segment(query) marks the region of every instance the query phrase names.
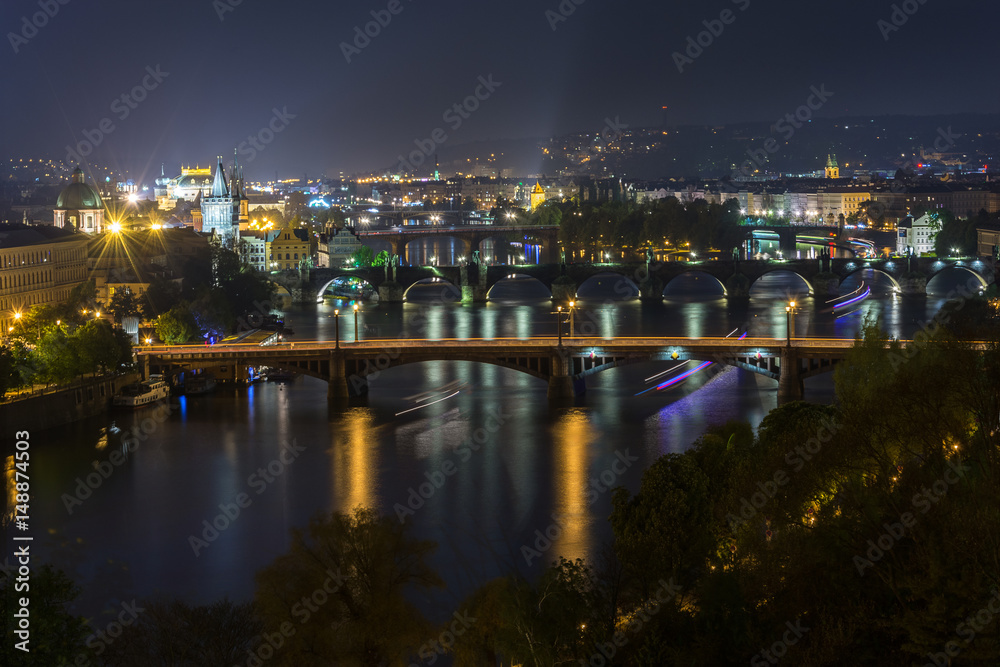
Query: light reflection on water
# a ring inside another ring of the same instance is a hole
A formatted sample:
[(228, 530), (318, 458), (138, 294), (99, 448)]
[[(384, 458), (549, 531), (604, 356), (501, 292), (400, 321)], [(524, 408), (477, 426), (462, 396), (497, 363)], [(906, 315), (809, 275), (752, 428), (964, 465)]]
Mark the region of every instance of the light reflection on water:
[[(254, 574), (288, 548), (290, 528), (304, 526), (317, 511), (348, 511), (359, 504), (372, 505), (393, 518), (408, 502), (410, 491), (431, 482), (449, 461), (456, 467), (407, 519), (417, 537), (440, 543), (432, 561), (449, 586), (421, 603), (434, 617), (447, 618), (462, 598), (490, 578), (514, 569), (531, 574), (560, 555), (573, 558), (592, 554), (609, 540), (610, 493), (599, 493), (590, 503), (590, 480), (608, 469), (621, 449), (640, 459), (615, 482), (635, 492), (643, 471), (663, 453), (685, 451), (708, 426), (735, 419), (757, 424), (776, 404), (777, 384), (771, 380), (732, 368), (713, 376), (703, 373), (665, 391), (633, 396), (650, 385), (642, 380), (670, 366), (666, 363), (627, 366), (587, 378), (587, 396), (574, 408), (549, 408), (543, 381), (508, 369), (459, 361), (416, 364), (386, 371), (373, 381), (366, 404), (331, 413), (326, 406), (326, 383), (306, 377), (286, 385), (262, 384), (240, 389), (221, 387), (213, 394), (188, 398), (70, 515), (63, 500), (113, 447), (97, 448), (111, 418), (126, 432), (149, 414), (123, 413), (41, 433), (32, 442), (33, 525), (39, 550), (70, 572), (85, 589), (81, 611), (96, 613), (114, 598), (129, 599), (159, 591), (197, 603), (251, 597)], [(676, 294), (662, 302), (616, 301), (610, 279), (603, 287), (613, 292), (581, 291), (574, 324), (578, 334), (724, 336), (737, 327), (750, 327), (752, 336), (785, 336), (784, 298), (793, 293), (801, 306), (795, 322), (797, 335), (853, 337), (865, 313), (878, 313), (891, 334), (907, 338), (940, 307), (949, 286), (921, 298), (894, 297), (877, 274), (865, 273), (844, 283), (845, 294), (864, 280), (873, 286), (873, 296), (843, 319), (824, 311), (826, 298), (803, 296), (800, 281), (775, 273), (763, 279), (748, 302), (720, 299), (717, 284), (701, 278), (705, 290), (685, 299)], [(362, 336), (373, 326), (381, 337), (528, 337), (556, 332), (551, 300), (529, 293), (525, 302), (505, 301), (474, 305), (420, 303), (365, 305), (358, 317)], [(289, 308), (287, 319), (299, 338), (333, 339), (333, 301), (313, 307)], [(253, 502), (196, 557), (188, 540), (241, 491)], [(396, 413), (415, 406), (411, 397), (455, 381), (469, 383), (457, 397), (397, 418)], [(528, 566), (520, 551), (553, 524), (553, 513), (564, 523), (552, 549)], [(304, 451), (262, 488), (259, 475), (293, 441)], [(806, 380), (807, 399), (829, 402), (834, 397), (829, 374)], [(105, 580), (100, 573), (110, 559), (128, 564), (128, 574)], [(341, 340), (353, 340), (353, 317), (341, 318)]]

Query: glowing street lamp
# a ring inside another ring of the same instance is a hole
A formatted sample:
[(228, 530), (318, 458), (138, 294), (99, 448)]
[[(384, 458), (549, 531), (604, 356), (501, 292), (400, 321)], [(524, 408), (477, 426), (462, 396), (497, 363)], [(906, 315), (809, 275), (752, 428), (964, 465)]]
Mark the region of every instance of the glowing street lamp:
[(796, 305), (796, 301), (790, 301), (786, 308), (786, 325), (787, 347), (791, 348), (791, 339), (794, 335), (794, 321), (793, 316)]
[(574, 335), (575, 329), (575, 301), (571, 300), (569, 304), (570, 325), (569, 336), (571, 339)]
[(353, 308), (354, 314), (354, 322), (355, 338), (355, 342), (358, 342), (359, 339), (358, 334), (358, 316), (359, 308), (358, 304), (354, 304)]
[(557, 316), (557, 330), (558, 346), (562, 348), (562, 306), (558, 306), (556, 314)]

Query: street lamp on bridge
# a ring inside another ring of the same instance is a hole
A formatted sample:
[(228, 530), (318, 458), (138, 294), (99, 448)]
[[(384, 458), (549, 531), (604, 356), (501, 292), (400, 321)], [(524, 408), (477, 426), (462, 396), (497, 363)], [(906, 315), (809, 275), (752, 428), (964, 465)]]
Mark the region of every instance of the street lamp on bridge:
[(562, 306), (558, 306), (556, 311), (557, 321), (557, 330), (558, 346), (562, 348)]
[(574, 327), (575, 319), (575, 301), (570, 300), (569, 305), (569, 321), (570, 325), (569, 332), (569, 337), (572, 338), (575, 334), (575, 325)]
[(353, 307), (354, 315), (354, 326), (355, 340), (356, 344), (359, 340), (358, 331), (358, 318), (359, 306), (355, 303)]
[(794, 321), (793, 316), (795, 311), (796, 303), (795, 301), (790, 301), (786, 308), (786, 325), (787, 347), (791, 348), (791, 339), (794, 335)]
[(335, 349), (339, 350), (340, 347), (339, 342), (339, 309), (335, 309)]

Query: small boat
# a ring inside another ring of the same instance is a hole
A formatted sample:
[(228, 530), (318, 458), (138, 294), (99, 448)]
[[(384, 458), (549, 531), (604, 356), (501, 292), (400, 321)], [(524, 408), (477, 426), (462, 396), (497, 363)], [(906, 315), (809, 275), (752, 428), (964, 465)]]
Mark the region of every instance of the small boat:
[(151, 405), (169, 396), (170, 389), (162, 375), (151, 375), (149, 379), (123, 387), (120, 393), (113, 398), (113, 405), (118, 407), (137, 408)]
[(214, 390), (216, 386), (216, 381), (213, 373), (200, 373), (200, 374), (188, 376), (185, 380), (185, 394), (190, 396), (193, 395), (200, 395), (208, 393)]

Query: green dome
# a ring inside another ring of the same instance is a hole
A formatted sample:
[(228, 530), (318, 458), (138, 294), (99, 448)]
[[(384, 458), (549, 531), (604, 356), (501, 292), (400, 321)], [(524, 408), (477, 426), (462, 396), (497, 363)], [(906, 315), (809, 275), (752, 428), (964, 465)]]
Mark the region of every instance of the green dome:
[(57, 199), (56, 210), (90, 210), (103, 208), (103, 204), (99, 194), (94, 188), (84, 182), (84, 176), (79, 167), (73, 173), (73, 182), (62, 191)]

